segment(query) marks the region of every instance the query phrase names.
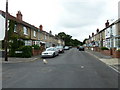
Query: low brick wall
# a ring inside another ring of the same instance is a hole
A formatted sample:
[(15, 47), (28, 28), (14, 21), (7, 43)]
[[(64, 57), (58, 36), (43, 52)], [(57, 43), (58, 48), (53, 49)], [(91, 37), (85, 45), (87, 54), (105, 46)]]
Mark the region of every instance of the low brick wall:
[(119, 58), (120, 58), (120, 51), (116, 51), (116, 56), (114, 57)]
[(111, 56), (111, 54), (110, 50), (101, 50), (100, 52), (103, 54), (110, 56)]
[[(109, 50), (101, 50), (100, 47), (93, 47), (93, 51), (102, 53), (103, 54), (108, 56), (112, 56), (114, 58), (120, 58), (120, 51), (117, 51), (116, 48), (113, 48)], [(92, 50), (89, 46), (87, 49)]]
[(94, 49), (92, 50), (99, 52), (100, 52), (100, 48), (98, 47), (94, 47)]
[(118, 51), (114, 48), (113, 49), (107, 50), (102, 50), (100, 51), (101, 53), (106, 55), (111, 56), (114, 58), (120, 58), (120, 52)]
[(42, 55), (41, 54), (45, 49), (43, 45), (40, 50), (34, 50), (36, 49), (32, 48), (32, 55), (34, 56), (38, 55)]
[(112, 57), (115, 58), (120, 58), (120, 52), (118, 51), (113, 51), (113, 53)]
[(40, 50), (32, 50), (32, 55), (34, 56), (39, 55), (43, 52)]

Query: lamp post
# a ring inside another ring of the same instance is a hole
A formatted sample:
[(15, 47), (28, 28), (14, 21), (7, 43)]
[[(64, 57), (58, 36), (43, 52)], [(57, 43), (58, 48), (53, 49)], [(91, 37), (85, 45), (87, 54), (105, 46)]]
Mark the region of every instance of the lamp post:
[(4, 42), (5, 46), (5, 61), (8, 61), (7, 49), (8, 45), (8, 0), (6, 0), (6, 7), (5, 20), (5, 44)]

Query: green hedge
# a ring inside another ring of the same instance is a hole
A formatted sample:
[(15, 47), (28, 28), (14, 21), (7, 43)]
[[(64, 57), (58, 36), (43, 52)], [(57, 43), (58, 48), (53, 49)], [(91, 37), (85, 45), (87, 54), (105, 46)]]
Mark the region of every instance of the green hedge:
[(116, 50), (120, 52), (120, 49)]
[(101, 47), (101, 50), (110, 50), (106, 47)]
[[(11, 50), (10, 53), (11, 55), (9, 56), (15, 57), (28, 58), (32, 56), (32, 46), (24, 46), (15, 50)], [(23, 53), (16, 53), (16, 51), (21, 51)]]
[(32, 46), (24, 46), (20, 48), (16, 51), (22, 51), (22, 53), (18, 53), (17, 52), (16, 57), (28, 58), (32, 56)]

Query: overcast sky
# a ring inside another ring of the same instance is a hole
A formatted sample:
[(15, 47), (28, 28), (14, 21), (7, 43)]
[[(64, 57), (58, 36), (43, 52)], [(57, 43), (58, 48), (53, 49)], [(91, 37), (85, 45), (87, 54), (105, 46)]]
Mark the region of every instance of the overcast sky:
[[(92, 32), (96, 33), (96, 29), (99, 28), (101, 31), (105, 26), (106, 19), (107, 20), (111, 21), (109, 22), (111, 23), (116, 20), (118, 19), (118, 1), (120, 0), (8, 0), (9, 2), (9, 13), (14, 16), (16, 16), (17, 11), (20, 10), (23, 15), (23, 21), (24, 21), (36, 26), (37, 28), (41, 24), (43, 25), (43, 29), (48, 32), (51, 30), (53, 34), (57, 34), (60, 32), (64, 32), (67, 34), (71, 35), (73, 38), (73, 39), (77, 39), (81, 41), (85, 40), (83, 39), (90, 37), (88, 36), (92, 34)], [(6, 11), (5, 10), (5, 1), (7, 0), (0, 0), (0, 10)]]

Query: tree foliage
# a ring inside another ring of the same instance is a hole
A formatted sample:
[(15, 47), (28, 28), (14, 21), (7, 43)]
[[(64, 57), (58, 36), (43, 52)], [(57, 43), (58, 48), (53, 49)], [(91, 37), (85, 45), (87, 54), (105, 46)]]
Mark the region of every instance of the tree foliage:
[(59, 32), (57, 36), (65, 41), (65, 45), (68, 46), (75, 46), (82, 45), (82, 41), (81, 43), (80, 41), (76, 39), (72, 39), (72, 36), (67, 34), (63, 32), (60, 32), (60, 34)]

